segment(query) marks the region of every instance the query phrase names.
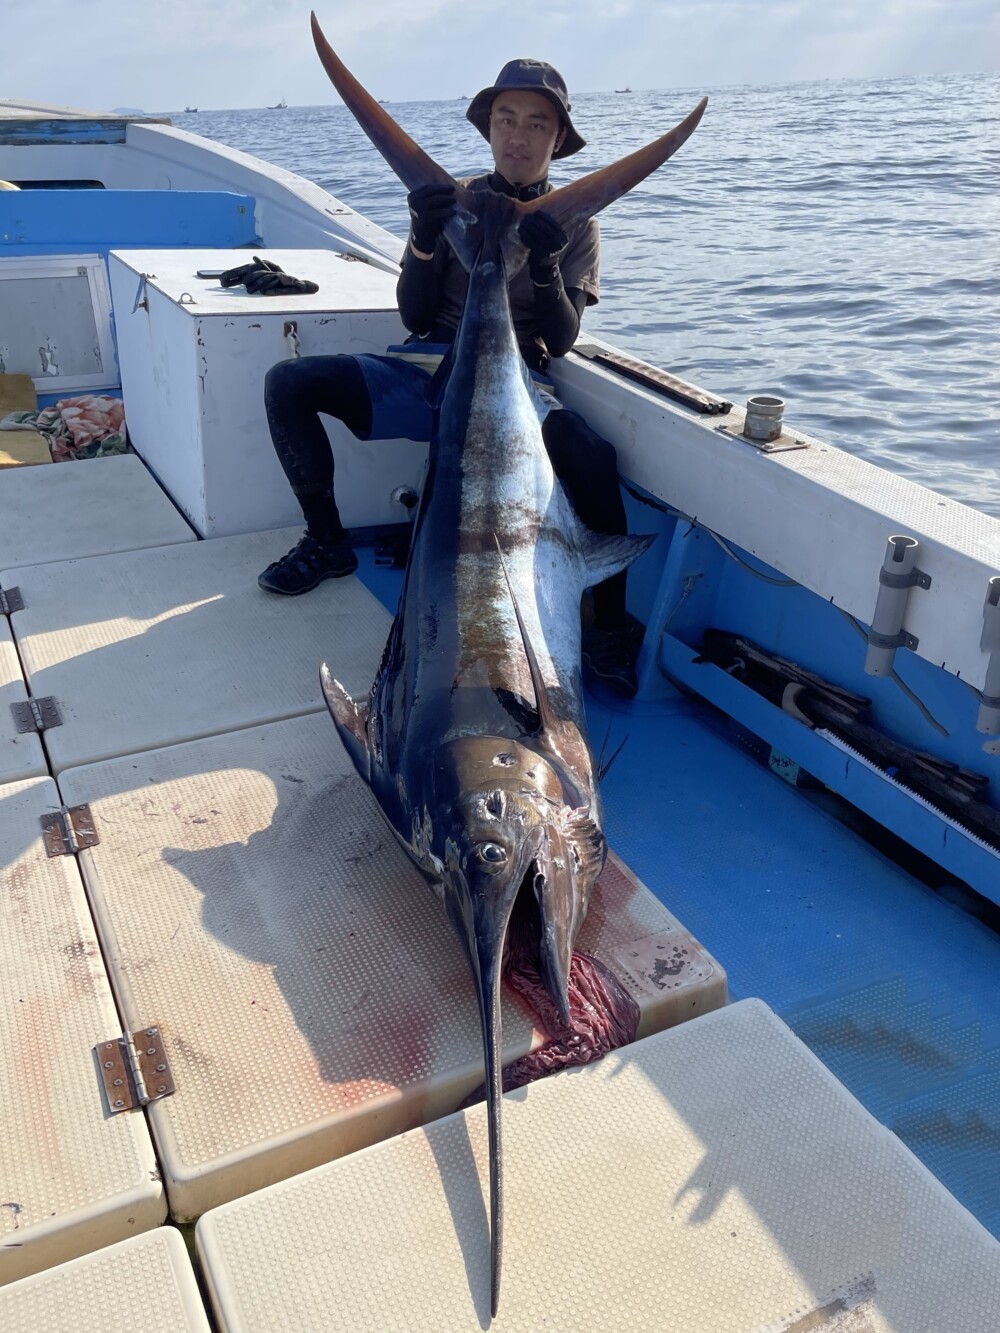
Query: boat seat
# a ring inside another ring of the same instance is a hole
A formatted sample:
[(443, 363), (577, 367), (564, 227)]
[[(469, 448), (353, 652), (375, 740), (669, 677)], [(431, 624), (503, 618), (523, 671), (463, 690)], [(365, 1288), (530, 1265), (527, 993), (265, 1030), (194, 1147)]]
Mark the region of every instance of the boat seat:
[(99, 253), (105, 257), (110, 249), (194, 247), (237, 247), (259, 243), (255, 219), (255, 198), (234, 192), (210, 190), (24, 190), (0, 193), (0, 257), (76, 253)]

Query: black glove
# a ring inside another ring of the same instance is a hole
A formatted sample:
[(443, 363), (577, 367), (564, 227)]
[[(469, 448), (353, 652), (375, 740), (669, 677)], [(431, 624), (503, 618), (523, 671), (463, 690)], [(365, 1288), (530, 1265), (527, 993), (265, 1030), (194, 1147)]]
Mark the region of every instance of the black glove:
[(280, 268), (276, 263), (254, 256), (252, 262), (229, 269), (222, 274), (219, 280), (222, 287), (227, 288), (244, 284), (246, 278), (256, 271), (282, 272)]
[(548, 285), (553, 281), (559, 270), (559, 259), (568, 245), (568, 237), (552, 216), (543, 210), (528, 213), (519, 224), (518, 233), (521, 242), (528, 248), (528, 264), (532, 281), (540, 285)]
[(449, 184), (427, 184), (409, 193), (407, 199), (411, 221), (411, 237), (414, 248), (426, 254), (434, 251), (435, 244), (445, 225), (454, 213), (456, 208), (455, 187)]
[(226, 271), (220, 278), (221, 285), (226, 288), (244, 284), (248, 293), (261, 295), (312, 294), (319, 290), (318, 285), (312, 281), (299, 279), (285, 273), (277, 263), (254, 256), (254, 262)]

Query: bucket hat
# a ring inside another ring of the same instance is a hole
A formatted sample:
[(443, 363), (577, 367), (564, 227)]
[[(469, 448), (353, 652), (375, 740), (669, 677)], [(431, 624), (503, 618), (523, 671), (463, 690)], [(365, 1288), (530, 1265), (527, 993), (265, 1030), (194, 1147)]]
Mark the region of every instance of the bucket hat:
[(569, 157), (585, 146), (585, 141), (575, 130), (569, 115), (571, 107), (565, 82), (557, 70), (545, 62), (523, 58), (510, 61), (501, 70), (494, 85), (480, 91), (472, 100), (465, 115), (485, 139), (489, 140), (489, 124), (491, 108), (496, 97), (504, 91), (528, 91), (538, 93), (550, 101), (559, 113), (566, 132), (562, 145), (552, 155), (554, 159)]

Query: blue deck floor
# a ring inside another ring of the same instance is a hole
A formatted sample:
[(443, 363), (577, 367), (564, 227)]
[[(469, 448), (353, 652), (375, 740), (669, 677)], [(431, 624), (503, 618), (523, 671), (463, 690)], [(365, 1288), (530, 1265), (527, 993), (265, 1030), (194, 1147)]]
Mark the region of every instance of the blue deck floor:
[[(1000, 935), (937, 895), (718, 731), (714, 712), (678, 695), (674, 701), (609, 708), (590, 701), (591, 736), (598, 749), (611, 721), (611, 749), (627, 734), (626, 747), (603, 783), (609, 844), (727, 969), (732, 999), (757, 996), (769, 1003), (879, 1121), (890, 1127), (984, 1225), (1000, 1238)], [(360, 576), (394, 611), (400, 575), (375, 568), (365, 551)]]

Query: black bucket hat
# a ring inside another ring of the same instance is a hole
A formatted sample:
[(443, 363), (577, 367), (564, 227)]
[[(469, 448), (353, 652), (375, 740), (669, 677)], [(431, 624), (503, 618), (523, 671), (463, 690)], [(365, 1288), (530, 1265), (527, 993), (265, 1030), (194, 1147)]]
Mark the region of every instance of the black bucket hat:
[(554, 159), (569, 157), (585, 146), (585, 140), (576, 132), (569, 115), (571, 109), (565, 82), (557, 70), (547, 63), (531, 59), (516, 59), (507, 63), (500, 72), (494, 85), (480, 91), (472, 100), (466, 114), (467, 118), (488, 142), (490, 134), (489, 125), (491, 108), (496, 97), (504, 91), (531, 91), (546, 97), (558, 111), (566, 131), (562, 144), (552, 155)]

